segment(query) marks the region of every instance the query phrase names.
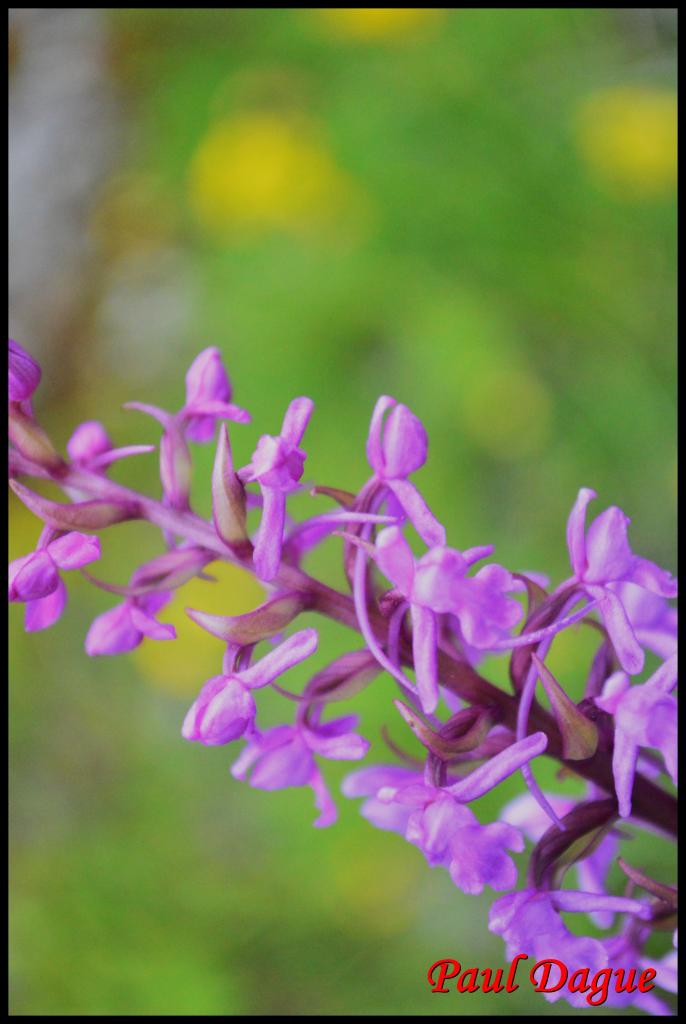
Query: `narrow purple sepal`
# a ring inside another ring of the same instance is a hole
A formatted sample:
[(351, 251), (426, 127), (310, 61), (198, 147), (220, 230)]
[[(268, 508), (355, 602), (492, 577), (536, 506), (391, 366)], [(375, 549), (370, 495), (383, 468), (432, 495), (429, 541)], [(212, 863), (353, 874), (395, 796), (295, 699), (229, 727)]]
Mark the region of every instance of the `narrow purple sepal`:
[(295, 633), (276, 647), (252, 666), (241, 673), (241, 678), (247, 687), (254, 688), (260, 688), (270, 684), (282, 674), (311, 655), (317, 649), (318, 635), (316, 629), (308, 628)]
[(463, 780), (451, 786), (447, 787), (447, 791), (463, 802), (468, 802), (482, 796), (535, 757), (543, 753), (547, 746), (547, 736), (542, 732), (537, 732), (513, 744), (475, 770)]
[(28, 601), (25, 608), (25, 628), (28, 633), (38, 631), (51, 627), (60, 617), (67, 603), (67, 590), (62, 580), (58, 578), (56, 588), (49, 595), (39, 599)]

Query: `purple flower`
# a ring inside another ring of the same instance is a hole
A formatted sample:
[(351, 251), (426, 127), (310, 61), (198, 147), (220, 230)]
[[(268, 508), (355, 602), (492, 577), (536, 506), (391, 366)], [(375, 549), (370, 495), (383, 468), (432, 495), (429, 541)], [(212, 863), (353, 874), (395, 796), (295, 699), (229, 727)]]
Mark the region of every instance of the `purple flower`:
[(39, 364), (14, 340), (10, 339), (8, 343), (8, 394), (10, 402), (25, 402), (31, 399), (41, 379), (41, 370)]
[(525, 844), (520, 832), (510, 824), (499, 822), (481, 826), (473, 812), (464, 804), (484, 795), (529, 760), (544, 750), (547, 743), (545, 734), (539, 733), (512, 745), (456, 783), (442, 787), (430, 786), (419, 774), (389, 766), (378, 766), (353, 773), (343, 782), (344, 795), (368, 797), (363, 806), (363, 815), (378, 827), (402, 833), (408, 841), (419, 847), (431, 866), (441, 865), (448, 870), (455, 884), (464, 892), (478, 894), (488, 885), (498, 892), (516, 885), (517, 869), (506, 851), (522, 852)]
[(445, 544), (445, 530), (431, 512), (415, 486), (407, 480), (407, 476), (423, 466), (427, 456), (428, 442), (425, 430), (420, 420), (404, 405), (389, 396), (381, 396), (377, 402), (372, 416), (367, 443), (367, 456), (377, 481), (391, 492), (401, 509), (427, 544), (441, 546)]
[(256, 711), (255, 702), (251, 691), (268, 685), (289, 669), (311, 655), (317, 648), (317, 634), (315, 629), (305, 629), (293, 635), (252, 666), (242, 671), (215, 677), (205, 684), (187, 714), (182, 727), (182, 736), (188, 740), (196, 740), (207, 745), (219, 745), (228, 743), (253, 730)]
[(677, 681), (677, 655), (673, 654), (644, 684), (631, 686), (628, 675), (620, 671), (609, 677), (600, 697), (595, 698), (595, 704), (614, 716), (615, 726), (613, 757), (613, 772), (620, 816), (627, 817), (631, 814), (633, 784), (640, 747), (655, 747), (662, 753), (667, 770), (675, 783), (677, 778), (677, 701), (670, 693)]
[[(503, 937), (506, 943), (506, 956), (511, 959), (521, 952), (538, 960), (557, 959), (566, 964), (570, 977), (577, 969), (588, 968), (590, 975), (608, 966), (608, 952), (601, 940), (571, 934), (558, 911), (599, 912), (628, 912), (646, 919), (650, 914), (650, 907), (636, 900), (575, 891), (540, 891), (528, 889), (500, 897), (493, 903), (489, 916), (489, 930)], [(552, 1003), (563, 997), (574, 1007), (588, 1006), (584, 992), (571, 993), (564, 987), (555, 992), (546, 993), (545, 998)], [(553, 969), (550, 980), (551, 986), (558, 978)]]
[(74, 464), (94, 470), (103, 468), (115, 461), (136, 454), (141, 454), (153, 451), (155, 446), (145, 445), (126, 446), (118, 449), (114, 448), (105, 428), (99, 421), (92, 420), (84, 422), (77, 427), (67, 444), (67, 453)]
[(412, 812), (411, 806), (392, 800), (380, 799), (379, 795), (382, 791), (399, 790), (410, 784), (423, 784), (423, 777), (420, 773), (394, 765), (373, 765), (351, 773), (344, 779), (341, 788), (344, 795), (349, 798), (366, 797), (359, 812), (372, 824), (379, 829), (394, 831), (404, 835)]
[(25, 627), (27, 631), (38, 631), (49, 627), (59, 619), (66, 604), (67, 596), (66, 588), (60, 576), (60, 570), (66, 571), (79, 568), (99, 559), (101, 552), (99, 538), (73, 531), (61, 536), (35, 551), (12, 562), (9, 567), (9, 602), (26, 602)]
[[(656, 983), (667, 991), (674, 994), (678, 993), (678, 967), (677, 934), (676, 929), (673, 935), (673, 944), (674, 948), (667, 953), (659, 960), (655, 960), (645, 957), (641, 957), (640, 964), (642, 969), (651, 968), (657, 971)], [(635, 948), (631, 952), (635, 958)]]
[[(656, 961), (642, 956), (640, 947), (648, 936), (648, 929), (640, 929), (637, 936), (635, 929), (628, 928), (619, 934), (603, 940), (603, 944), (608, 956), (608, 967), (614, 971), (624, 970), (624, 977), (629, 977), (632, 970), (638, 973), (650, 967), (656, 971), (655, 983), (665, 990), (673, 993), (677, 993), (677, 950), (670, 951), (662, 960)], [(615, 985), (609, 985), (607, 995), (607, 1000), (604, 1005), (608, 1007), (621, 1007), (634, 1006), (652, 1015), (672, 1015), (667, 1005), (652, 992), (643, 993), (638, 990), (630, 991), (631, 986), (624, 986), (624, 991), (617, 992)]]
[(303, 397), (292, 400), (286, 412), (280, 435), (262, 435), (250, 463), (237, 474), (243, 482), (256, 482), (260, 485), (263, 501), (262, 517), (255, 544), (254, 563), (257, 574), (264, 582), (276, 577), (280, 563), (285, 521), (286, 495), (297, 488), (303, 472), (306, 455), (298, 446), (303, 436), (313, 409), (313, 402), (308, 398)]
[(67, 444), (67, 451), (73, 462), (87, 463), (112, 449), (112, 443), (105, 428), (99, 421), (91, 420), (80, 424), (73, 433)]
[(127, 652), (137, 647), (145, 637), (156, 640), (171, 640), (176, 638), (176, 631), (172, 625), (160, 623), (154, 616), (171, 598), (171, 592), (155, 592), (139, 596), (127, 597), (125, 601), (97, 617), (92, 623), (85, 640), (85, 650), (90, 656), (119, 654)]
[[(506, 954), (509, 960), (521, 953), (531, 956), (536, 960), (555, 958), (565, 963), (571, 973), (578, 968), (587, 967), (592, 974), (608, 965), (608, 956), (600, 940), (573, 935), (569, 931), (555, 908), (550, 893), (525, 890), (500, 897), (492, 906), (489, 916), (489, 930), (502, 936), (506, 943)], [(571, 994), (563, 988), (556, 992), (544, 994), (547, 1001), (554, 1002), (564, 995), (572, 1006), (581, 1007), (588, 1006), (582, 993)], [(551, 984), (555, 981), (555, 977), (551, 975)]]
[(274, 790), (295, 786), (309, 786), (314, 790), (316, 806), (321, 813), (314, 823), (318, 827), (327, 827), (337, 819), (336, 809), (315, 759), (315, 755), (332, 760), (358, 760), (365, 756), (369, 747), (368, 742), (352, 731), (357, 723), (357, 716), (346, 716), (327, 723), (307, 726), (303, 723), (278, 726), (253, 736), (231, 769), (234, 777), (244, 780), (250, 771), (249, 784), (257, 789)]
[(616, 506), (604, 510), (586, 530), (586, 510), (589, 503), (597, 495), (590, 489), (582, 487), (570, 515), (567, 526), (567, 542), (575, 580), (598, 604), (599, 611), (623, 669), (630, 674), (636, 674), (643, 669), (644, 655), (620, 595), (608, 585), (618, 583), (631, 583), (654, 594), (667, 598), (676, 597), (678, 584), (670, 574), (653, 563), (633, 554), (628, 543), (627, 530), (630, 519)]
[(628, 617), (632, 628), (640, 644), (652, 651), (660, 657), (666, 659), (677, 651), (677, 632), (678, 614), (677, 609), (671, 606), (666, 599), (633, 583), (624, 582), (610, 585), (608, 589), (612, 590), (619, 598)]
[(125, 403), (125, 408), (139, 411), (156, 419), (165, 428), (160, 443), (160, 475), (166, 504), (179, 510), (188, 510), (191, 478), (191, 457), (187, 440), (203, 442), (212, 440), (216, 420), (228, 419), (241, 423), (250, 423), (250, 415), (243, 409), (230, 403), (231, 388), (217, 348), (208, 348), (199, 354), (187, 372), (186, 381), (186, 402), (179, 412), (172, 414), (153, 405), (137, 402)]
[(212, 440), (216, 419), (227, 419), (242, 423), (250, 422), (250, 416), (245, 410), (231, 403), (232, 388), (227, 373), (223, 365), (219, 348), (210, 347), (199, 353), (186, 374), (186, 403), (180, 414), (184, 422), (186, 438), (201, 443)]
[(473, 548), (463, 553), (453, 548), (435, 547), (416, 562), (409, 546), (398, 527), (389, 527), (381, 531), (376, 541), (375, 556), (378, 566), (410, 604), (413, 629), (413, 656), (419, 695), (424, 712), (432, 714), (438, 703), (437, 649), (439, 629), (438, 614), (451, 613), (459, 623), (461, 634), (469, 645), (478, 648), (487, 648), (506, 634), (521, 618), (522, 610), (517, 601), (506, 596), (508, 592), (519, 587), (509, 572), (497, 564), (484, 566), (472, 578), (466, 575), (471, 566), (492, 552), (492, 547)]

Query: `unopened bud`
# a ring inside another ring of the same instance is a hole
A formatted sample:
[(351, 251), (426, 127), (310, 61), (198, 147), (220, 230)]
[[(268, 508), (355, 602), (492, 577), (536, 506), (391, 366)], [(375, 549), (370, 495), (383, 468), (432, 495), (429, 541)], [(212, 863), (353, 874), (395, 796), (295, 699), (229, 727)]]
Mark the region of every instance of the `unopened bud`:
[(138, 517), (138, 511), (134, 504), (129, 502), (123, 504), (101, 500), (92, 500), (68, 504), (56, 502), (37, 494), (16, 481), (12, 479), (9, 484), (25, 505), (49, 526), (59, 530), (96, 530)]
[(15, 402), (10, 402), (8, 431), (10, 440), (21, 454), (33, 463), (44, 468), (54, 471), (64, 466), (64, 461), (56, 451), (48, 436), (33, 418)]
[(225, 424), (220, 429), (212, 476), (212, 505), (214, 525), (218, 535), (233, 551), (248, 546), (249, 540), (246, 525), (246, 499), (243, 485), (234, 471), (231, 450), (227, 428)]
[(199, 626), (225, 642), (237, 644), (241, 646), (253, 644), (276, 635), (292, 622), (307, 606), (307, 598), (301, 593), (289, 592), (274, 597), (250, 613), (237, 616), (222, 616), (206, 613), (192, 609), (185, 609), (188, 616)]

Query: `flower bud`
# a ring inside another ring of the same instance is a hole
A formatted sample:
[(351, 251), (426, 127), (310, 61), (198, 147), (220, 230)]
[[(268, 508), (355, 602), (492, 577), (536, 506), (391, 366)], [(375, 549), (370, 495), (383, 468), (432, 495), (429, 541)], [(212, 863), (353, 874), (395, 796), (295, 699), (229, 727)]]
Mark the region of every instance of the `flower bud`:
[(138, 511), (133, 503), (118, 503), (101, 500), (92, 500), (70, 504), (54, 502), (37, 494), (16, 481), (12, 479), (9, 484), (25, 505), (49, 526), (59, 530), (97, 530), (121, 522), (138, 517)]
[(249, 613), (237, 616), (220, 616), (186, 608), (187, 615), (199, 626), (220, 639), (243, 646), (256, 643), (273, 636), (280, 632), (296, 618), (307, 606), (307, 599), (302, 593), (288, 592), (276, 596)]
[(383, 457), (385, 469), (384, 475), (390, 478), (404, 478), (422, 466), (426, 460), (428, 444), (425, 428), (419, 419), (404, 404), (398, 404), (390, 413), (386, 421), (382, 444)]
[(247, 548), (249, 541), (246, 525), (246, 500), (244, 487), (234, 471), (228, 433), (226, 425), (222, 425), (217, 446), (212, 478), (212, 499), (213, 519), (218, 536), (229, 546), (234, 549), (242, 546)]
[(112, 449), (112, 443), (103, 425), (97, 421), (93, 420), (84, 422), (77, 427), (67, 444), (67, 451), (71, 459), (76, 462), (86, 462)]
[(196, 357), (186, 374), (186, 403), (188, 407), (201, 402), (214, 401), (229, 402), (231, 398), (231, 385), (222, 361), (219, 349), (215, 347), (208, 347)]
[(29, 414), (17, 402), (10, 402), (8, 430), (10, 440), (22, 455), (33, 463), (46, 469), (55, 471), (64, 466), (64, 462), (54, 448), (51, 441), (43, 430)]
[(253, 722), (256, 714), (255, 701), (249, 689), (236, 677), (217, 676), (208, 681), (203, 687), (198, 697), (189, 710), (183, 723), (182, 736), (189, 741), (198, 741), (208, 745), (223, 745), (240, 737)]

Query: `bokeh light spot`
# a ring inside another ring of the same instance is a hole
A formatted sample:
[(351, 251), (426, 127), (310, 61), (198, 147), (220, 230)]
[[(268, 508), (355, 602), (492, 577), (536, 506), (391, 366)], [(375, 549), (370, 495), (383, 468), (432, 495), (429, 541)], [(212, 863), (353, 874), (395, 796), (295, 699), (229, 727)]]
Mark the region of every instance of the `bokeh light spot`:
[(441, 9), (413, 8), (356, 9), (352, 8), (340, 9), (317, 9), (315, 14), (333, 36), (364, 41), (371, 40), (404, 38), (438, 21), (445, 12)]
[(257, 112), (221, 120), (211, 126), (198, 148), (192, 163), (190, 177), (190, 201), (198, 219), (210, 233), (224, 235), (255, 236), (277, 229), (297, 234), (340, 228), (355, 212), (360, 200), (357, 186), (338, 165), (314, 126), (303, 119), (270, 112)]
[(595, 92), (584, 100), (577, 111), (576, 126), (579, 149), (595, 178), (601, 183), (624, 195), (633, 196), (649, 196), (671, 193), (676, 184), (677, 170), (677, 100), (675, 92), (658, 88), (624, 86)]

